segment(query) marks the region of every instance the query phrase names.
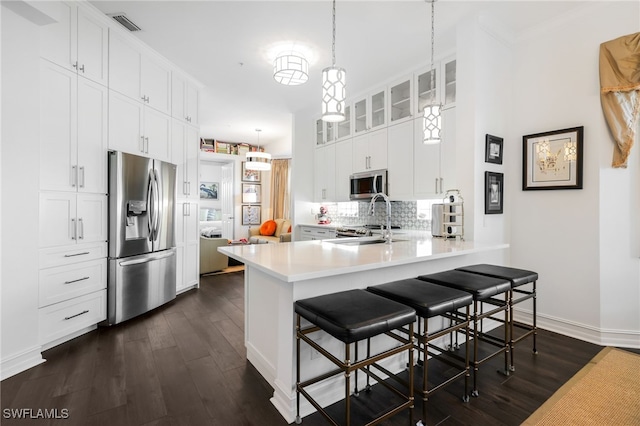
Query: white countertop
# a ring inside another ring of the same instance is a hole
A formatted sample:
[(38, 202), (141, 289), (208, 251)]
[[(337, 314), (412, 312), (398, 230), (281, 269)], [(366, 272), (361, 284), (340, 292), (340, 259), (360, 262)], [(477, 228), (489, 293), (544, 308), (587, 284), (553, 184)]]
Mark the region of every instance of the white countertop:
[(401, 231), (393, 235), (403, 241), (394, 242), (390, 245), (384, 244), (375, 244), (355, 246), (332, 243), (328, 240), (301, 241), (288, 243), (243, 245), (217, 248), (219, 251), (250, 266), (255, 267), (285, 282), (292, 282), (325, 277), (380, 268), (426, 261), (472, 253), (507, 248), (507, 243), (490, 244), (450, 239), (433, 238), (425, 232)]

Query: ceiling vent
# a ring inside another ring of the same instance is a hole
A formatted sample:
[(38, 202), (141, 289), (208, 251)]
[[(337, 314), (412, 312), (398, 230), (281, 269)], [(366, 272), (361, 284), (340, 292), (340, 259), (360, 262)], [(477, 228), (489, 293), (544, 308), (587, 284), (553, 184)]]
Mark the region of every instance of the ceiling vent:
[(124, 13), (115, 13), (113, 14), (109, 14), (107, 15), (111, 17), (118, 22), (127, 29), (132, 32), (139, 31), (142, 29), (134, 23), (128, 18), (126, 16)]

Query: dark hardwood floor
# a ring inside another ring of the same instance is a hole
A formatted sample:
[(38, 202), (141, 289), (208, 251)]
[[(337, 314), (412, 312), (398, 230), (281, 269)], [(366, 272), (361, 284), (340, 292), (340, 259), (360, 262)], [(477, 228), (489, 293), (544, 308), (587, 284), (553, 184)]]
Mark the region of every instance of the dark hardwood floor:
[[(269, 401), (273, 391), (245, 358), (243, 322), (244, 315), (243, 272), (201, 277), (201, 288), (181, 295), (167, 305), (115, 327), (104, 327), (44, 352), (47, 362), (1, 382), (2, 425), (190, 425), (283, 425), (287, 424)], [(456, 382), (430, 397), (427, 425), (518, 425), (600, 351), (599, 346), (541, 330), (538, 336), (538, 355), (532, 355), (530, 337), (516, 347), (516, 372), (508, 377), (498, 374), (502, 358), (497, 356), (480, 367), (480, 397), (462, 403), (463, 381)], [(68, 409), (68, 419), (6, 419), (6, 409), (30, 409)], [(374, 390), (369, 394), (361, 392), (359, 404), (384, 404), (376, 399), (381, 393)], [(323, 425), (327, 422), (317, 413), (304, 419), (303, 425)], [(403, 413), (384, 423), (390, 425), (407, 425), (409, 416)], [(417, 401), (414, 418), (419, 419), (422, 403)]]

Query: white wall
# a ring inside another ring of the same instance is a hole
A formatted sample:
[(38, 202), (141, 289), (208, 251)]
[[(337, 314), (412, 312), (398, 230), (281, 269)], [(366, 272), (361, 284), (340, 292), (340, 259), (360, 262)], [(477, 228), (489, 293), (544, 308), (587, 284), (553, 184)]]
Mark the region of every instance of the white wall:
[(1, 6), (2, 72), (2, 128), (1, 157), (2, 161), (1, 180), (2, 213), (1, 303), (1, 365), (0, 377), (4, 378), (30, 367), (42, 361), (38, 339), (38, 205), (39, 175), (38, 171), (39, 115), (39, 27)]
[(629, 170), (611, 170), (612, 142), (601, 109), (599, 95), (598, 52), (601, 43), (639, 30), (640, 5), (636, 2), (601, 3), (586, 3), (579, 13), (561, 17), (523, 38), (514, 45), (515, 66), (513, 71), (514, 119), (510, 138), (514, 143), (505, 149), (508, 173), (516, 178), (522, 175), (522, 135), (584, 125), (584, 177), (582, 190), (522, 191), (519, 185), (510, 186), (508, 194), (512, 209), (511, 264), (540, 272), (538, 313), (541, 326), (601, 344), (625, 344), (640, 347), (640, 265), (638, 257), (638, 146), (633, 150)]

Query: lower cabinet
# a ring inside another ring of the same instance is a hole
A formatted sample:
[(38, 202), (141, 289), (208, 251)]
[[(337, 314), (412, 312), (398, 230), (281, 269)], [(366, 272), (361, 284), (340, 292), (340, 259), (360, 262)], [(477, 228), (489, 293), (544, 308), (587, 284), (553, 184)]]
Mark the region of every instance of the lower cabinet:
[(80, 332), (106, 319), (107, 302), (106, 297), (107, 277), (106, 242), (89, 244), (78, 244), (70, 246), (41, 249), (39, 255), (39, 316), (40, 344), (46, 348), (75, 337)]
[(307, 226), (301, 225), (297, 228), (299, 228), (299, 241), (303, 241), (318, 240), (326, 239), (335, 238), (336, 235), (335, 228), (320, 228), (312, 226)]
[(199, 204), (196, 202), (183, 200), (177, 202), (176, 209), (176, 230), (175, 228), (177, 261), (176, 270), (177, 275), (176, 282), (176, 292), (179, 293), (195, 286), (199, 285), (199, 220), (198, 216), (199, 212)]

